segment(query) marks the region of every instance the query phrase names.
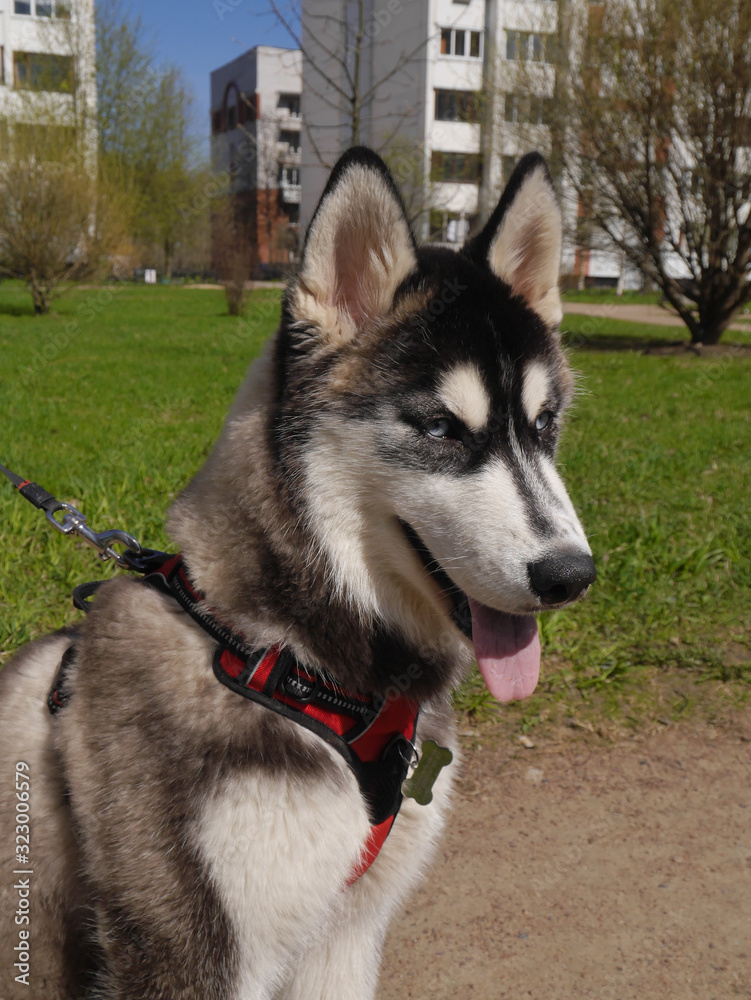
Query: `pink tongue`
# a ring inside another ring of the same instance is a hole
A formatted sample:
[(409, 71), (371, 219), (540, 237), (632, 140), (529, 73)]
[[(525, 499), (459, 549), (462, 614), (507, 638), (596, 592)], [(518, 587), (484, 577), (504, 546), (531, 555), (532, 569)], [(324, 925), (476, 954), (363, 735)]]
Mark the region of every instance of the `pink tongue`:
[(492, 609), (477, 603), (470, 598), (469, 602), (472, 615), (472, 628), (475, 653), (480, 672), (491, 694), (501, 702), (522, 699), (532, 694), (538, 682), (540, 665), (540, 644), (536, 617), (529, 615), (513, 615)]

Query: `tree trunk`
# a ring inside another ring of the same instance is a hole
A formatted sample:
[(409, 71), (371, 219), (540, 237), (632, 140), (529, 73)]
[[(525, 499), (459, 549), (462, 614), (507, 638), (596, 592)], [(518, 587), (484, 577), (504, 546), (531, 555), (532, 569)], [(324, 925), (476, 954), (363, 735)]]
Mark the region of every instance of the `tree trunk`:
[(171, 283), (173, 268), (175, 243), (170, 239), (165, 237), (163, 247), (164, 251), (165, 277), (167, 284)]
[(715, 345), (719, 343), (723, 334), (730, 324), (732, 318), (718, 319), (702, 321), (698, 322), (691, 331), (691, 344)]
[(266, 196), (267, 228), (268, 260), (270, 266), (273, 263), (274, 257), (272, 242), (273, 235), (272, 200), (272, 192), (267, 189)]
[(42, 283), (35, 279), (31, 279), (29, 282), (30, 291), (32, 296), (35, 315), (44, 315), (49, 314), (51, 298), (51, 290)]
[(361, 82), (360, 78), (362, 50), (364, 31), (364, 0), (359, 0), (357, 14), (358, 21), (355, 34), (354, 55), (354, 62), (352, 76), (352, 87), (351, 106), (352, 110), (350, 136), (350, 146), (360, 145), (361, 140), (360, 133), (361, 111)]

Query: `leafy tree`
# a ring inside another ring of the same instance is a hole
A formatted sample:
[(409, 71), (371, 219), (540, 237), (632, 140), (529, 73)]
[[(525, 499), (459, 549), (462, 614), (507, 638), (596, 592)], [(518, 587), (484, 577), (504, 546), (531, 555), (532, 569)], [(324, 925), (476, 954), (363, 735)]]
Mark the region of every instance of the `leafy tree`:
[(205, 178), (196, 156), (196, 141), (190, 126), (191, 95), (179, 69), (173, 66), (160, 67), (156, 64), (152, 44), (146, 35), (140, 18), (133, 18), (123, 0), (102, 0), (97, 7), (97, 67), (99, 147), (103, 170), (129, 185), (134, 197), (134, 237), (143, 244), (159, 246), (165, 274), (170, 279), (177, 245), (191, 235), (191, 227), (185, 225), (185, 207), (193, 203)]
[(70, 8), (58, 4), (49, 18), (40, 19), (36, 29), (42, 36), (41, 52), (27, 55), (16, 66), (17, 80), (13, 101), (7, 101), (0, 146), (0, 272), (28, 282), (36, 314), (48, 313), (53, 298), (61, 293), (71, 280), (93, 278), (109, 268), (109, 256), (120, 248), (128, 222), (128, 207), (121, 193), (111, 188), (97, 169), (95, 107), (92, 54), (92, 0), (81, 0)]
[(145, 31), (141, 18), (132, 18), (123, 0), (99, 0), (96, 9), (96, 65), (98, 141), (100, 156), (131, 168), (138, 159), (150, 127), (151, 110), (154, 103), (154, 86), (159, 81), (154, 66), (153, 46)]
[(177, 243), (190, 232), (183, 224), (182, 207), (191, 202), (203, 175), (194, 161), (194, 140), (190, 130), (188, 116), (191, 100), (179, 71), (171, 67), (159, 73), (153, 87), (153, 103), (146, 109), (148, 113), (142, 148), (134, 164), (134, 177), (136, 188), (140, 195), (138, 222), (138, 235), (144, 240), (161, 246), (166, 277), (170, 279)]
[(56, 132), (38, 126), (29, 130), (14, 129), (7, 152), (0, 166), (0, 272), (28, 282), (36, 314), (46, 314), (55, 295), (59, 295), (67, 281), (96, 278), (109, 267), (109, 257), (118, 249), (127, 228), (127, 206), (119, 193), (108, 189), (76, 148), (75, 133), (61, 128)]
[(595, 224), (645, 276), (657, 286), (689, 328), (692, 342), (717, 343), (741, 306), (751, 298), (751, 5), (745, 0), (609, 0), (605, 5), (589, 5), (577, 58), (572, 63), (565, 114), (568, 138), (567, 170), (584, 207)]

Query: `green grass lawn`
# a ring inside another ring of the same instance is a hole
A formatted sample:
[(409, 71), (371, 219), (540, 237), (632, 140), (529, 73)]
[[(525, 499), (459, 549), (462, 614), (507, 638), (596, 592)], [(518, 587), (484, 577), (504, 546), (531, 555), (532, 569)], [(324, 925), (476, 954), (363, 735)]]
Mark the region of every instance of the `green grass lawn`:
[(656, 305), (661, 302), (661, 294), (657, 292), (643, 292), (632, 290), (624, 290), (620, 297), (613, 288), (593, 288), (584, 290), (569, 289), (563, 293), (564, 300), (568, 302), (579, 302), (603, 304), (617, 303), (622, 304), (643, 304)]
[[(690, 338), (687, 329), (682, 326), (671, 326), (634, 322), (617, 318), (608, 312), (609, 303), (604, 303), (602, 316), (565, 313), (562, 323), (564, 337), (569, 346), (603, 350), (628, 348), (636, 350), (665, 347), (678, 344), (687, 344)], [(721, 346), (728, 348), (734, 345), (751, 345), (751, 328), (729, 329), (722, 338)]]
[[(532, 700), (503, 710), (513, 725), (527, 729), (546, 719), (602, 715), (630, 724), (683, 714), (696, 702), (719, 706), (751, 693), (751, 578), (749, 498), (751, 491), (750, 355), (741, 351), (718, 357), (647, 355), (629, 348), (650, 339), (677, 340), (682, 331), (609, 321), (577, 338), (584, 317), (566, 317), (572, 362), (580, 374), (580, 392), (562, 440), (561, 467), (592, 544), (600, 576), (590, 595), (576, 608), (543, 616), (544, 660), (540, 688)], [(184, 288), (128, 286), (74, 290), (56, 303), (53, 316), (32, 317), (27, 295), (20, 284), (0, 283), (0, 412), (2, 416), (1, 462), (83, 509), (94, 528), (124, 527), (150, 547), (167, 547), (163, 524), (168, 504), (206, 457), (247, 365), (277, 324), (280, 292), (255, 292), (246, 321), (228, 318), (222, 292)], [(34, 637), (75, 618), (68, 595), (77, 583), (113, 572), (89, 548), (62, 538), (9, 486), (0, 486), (0, 658)], [(487, 714), (492, 710), (475, 677), (459, 693), (459, 707)]]

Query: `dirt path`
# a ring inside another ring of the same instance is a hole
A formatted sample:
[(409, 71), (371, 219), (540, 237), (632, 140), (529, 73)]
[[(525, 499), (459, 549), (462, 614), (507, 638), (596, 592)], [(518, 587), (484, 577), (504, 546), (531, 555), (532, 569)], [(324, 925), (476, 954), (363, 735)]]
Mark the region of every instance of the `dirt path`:
[[(564, 301), (563, 306), (565, 313), (585, 315), (601, 318), (625, 320), (638, 323), (674, 327), (684, 327), (683, 321), (675, 314), (657, 305), (618, 303), (585, 303)], [(730, 329), (746, 330), (749, 328), (749, 318), (744, 316), (738, 316)]]
[(727, 729), (698, 723), (623, 741), (613, 748), (590, 746), (571, 738), (539, 743), (533, 750), (518, 750), (511, 744), (468, 752), (453, 821), (430, 879), (389, 935), (379, 1000), (521, 1000), (585, 1000), (734, 1000), (751, 997), (751, 709), (744, 710)]

